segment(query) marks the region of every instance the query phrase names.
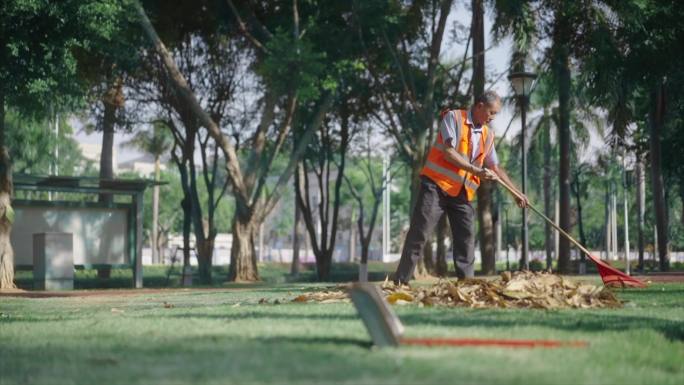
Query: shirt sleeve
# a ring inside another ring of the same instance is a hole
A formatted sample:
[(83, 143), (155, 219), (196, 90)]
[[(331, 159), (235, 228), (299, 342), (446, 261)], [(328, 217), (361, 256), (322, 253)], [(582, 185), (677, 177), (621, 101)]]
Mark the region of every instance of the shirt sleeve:
[(442, 136), (443, 141), (454, 148), (458, 144), (456, 139), (459, 135), (460, 127), (457, 127), (455, 112), (456, 114), (458, 111), (452, 110), (445, 114), (440, 124), (440, 132)]
[(484, 160), (484, 164), (487, 168), (491, 168), (490, 169), (499, 164), (499, 161), (497, 153), (494, 145), (493, 143), (489, 152), (486, 156)]

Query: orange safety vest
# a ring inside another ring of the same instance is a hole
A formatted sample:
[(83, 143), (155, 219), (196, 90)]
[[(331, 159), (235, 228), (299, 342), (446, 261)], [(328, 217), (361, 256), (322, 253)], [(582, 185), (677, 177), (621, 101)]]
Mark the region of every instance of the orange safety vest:
[[(461, 192), (461, 188), (465, 185), (468, 201), (472, 201), (480, 184), (480, 178), (473, 174), (458, 168), (447, 160), (444, 155), (446, 144), (443, 139), (442, 130), (440, 127), (435, 144), (431, 147), (421, 174), (426, 176), (436, 183), (441, 189), (451, 196), (456, 196)], [(467, 110), (454, 110), (455, 115), (458, 145), (455, 147), (456, 151), (478, 167), (482, 167), (485, 157), (491, 150), (494, 140), (494, 135), (490, 133), (487, 125), (482, 126), (481, 142), (479, 148), (479, 154), (471, 161), (471, 148), (470, 133), (471, 127), (467, 123)], [(441, 113), (441, 120), (445, 117), (449, 111), (447, 110)]]

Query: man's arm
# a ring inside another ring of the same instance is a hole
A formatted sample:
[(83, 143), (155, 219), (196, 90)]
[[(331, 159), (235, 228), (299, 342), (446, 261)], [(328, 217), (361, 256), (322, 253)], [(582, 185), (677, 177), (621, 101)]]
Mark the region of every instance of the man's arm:
[(526, 207), (529, 203), (528, 199), (522, 192), (513, 182), (503, 168), (502, 168), (497, 165), (493, 165), (492, 169), (501, 180), (509, 186), (519, 195), (515, 197), (517, 203), (519, 207)]

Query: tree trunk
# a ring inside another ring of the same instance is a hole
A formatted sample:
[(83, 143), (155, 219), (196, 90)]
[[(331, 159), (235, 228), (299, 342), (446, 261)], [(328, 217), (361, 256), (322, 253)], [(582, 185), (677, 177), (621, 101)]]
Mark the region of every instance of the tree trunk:
[[(570, 120), (571, 102), (570, 98), (571, 86), (571, 80), (569, 64), (569, 25), (564, 10), (557, 10), (553, 38), (553, 49), (554, 53), (553, 62), (554, 72), (558, 86), (559, 104), (559, 146), (560, 150), (559, 169), (560, 226), (565, 231), (571, 234), (570, 177)], [(570, 273), (570, 241), (562, 236), (559, 241), (558, 269), (560, 273), (565, 274)], [(559, 7), (566, 7), (562, 3)]]
[[(103, 124), (103, 130), (101, 154), (100, 159), (100, 171), (99, 175), (100, 179), (114, 179), (113, 164), (114, 130), (115, 122), (116, 106), (112, 101), (110, 97), (106, 95), (103, 100), (104, 109)], [(114, 200), (112, 194), (99, 194), (99, 201), (104, 204), (112, 204)], [(111, 267), (97, 268), (99, 278), (109, 278), (111, 273)], [(108, 91), (108, 95), (112, 92), (113, 88)]]
[[(580, 175), (578, 171), (575, 176), (575, 180), (573, 181), (575, 197), (576, 201), (577, 209), (577, 219), (579, 228), (580, 238), (580, 242), (583, 246), (587, 244), (584, 230), (582, 216), (581, 193), (581, 184)], [(579, 267), (578, 274), (586, 274), (586, 258), (584, 253), (580, 253)]]
[[(9, 192), (6, 188), (9, 181), (6, 176), (2, 176), (0, 191), (0, 279), (0, 290), (5, 289), (12, 289), (16, 287), (14, 283), (14, 255), (12, 246), (10, 240), (12, 222), (7, 219), (7, 210), (11, 208), (11, 197)], [(7, 159), (6, 155), (6, 150), (2, 148), (3, 158)]]
[(448, 269), (446, 261), (446, 255), (447, 251), (445, 242), (447, 233), (448, 233), (447, 229), (448, 225), (447, 220), (447, 215), (443, 214), (440, 219), (437, 226), (437, 246), (436, 259), (434, 269), (435, 274), (439, 277), (447, 277)]
[(188, 275), (191, 269), (190, 260), (190, 243), (191, 223), (192, 219), (191, 214), (191, 205), (189, 196), (186, 195), (181, 202), (181, 206), (183, 211), (183, 222), (182, 226), (183, 246), (183, 265), (182, 269), (183, 273), (182, 284), (184, 286), (191, 286), (191, 279)]
[[(295, 197), (294, 205), (295, 215), (293, 233), (293, 241), (292, 243), (293, 253), (290, 274), (295, 277), (299, 274), (300, 270), (299, 250), (300, 246), (300, 241), (299, 226), (301, 218), (301, 212), (298, 204)], [(296, 177), (292, 179), (296, 181)]]
[[(546, 123), (543, 129), (544, 153), (544, 174), (543, 178), (544, 210), (545, 215), (550, 218), (553, 216), (552, 211), (552, 188), (551, 181), (552, 177), (551, 156), (550, 123)], [(546, 269), (551, 271), (553, 263), (553, 254), (552, 231), (551, 225), (547, 222), (545, 222), (545, 230), (544, 234), (545, 238), (546, 262)], [(545, 115), (549, 113), (546, 110)]]
[(10, 241), (10, 237), (12, 222), (8, 217), (8, 213), (12, 210), (11, 205), (12, 183), (11, 162), (7, 148), (5, 146), (5, 114), (4, 95), (0, 89), (0, 289), (12, 289), (16, 287), (14, 283), (14, 255), (12, 246)]
[(174, 159), (179, 170), (181, 185), (183, 192), (183, 198), (180, 203), (183, 213), (182, 235), (183, 237), (183, 263), (182, 271), (183, 271), (181, 284), (184, 286), (190, 286), (192, 282), (190, 273), (191, 269), (190, 262), (190, 237), (192, 222), (192, 203), (189, 189), (188, 174), (186, 163), (186, 154), (184, 154), (182, 160), (174, 155)]
[(250, 219), (236, 213), (235, 219), (233, 223), (232, 235), (233, 237), (231, 251), (231, 260), (228, 281), (243, 282), (259, 281), (259, 277), (258, 273), (254, 240), (256, 226), (252, 223)]
[[(159, 256), (158, 236), (159, 220), (159, 186), (155, 184), (153, 188), (152, 226), (151, 233), (151, 257), (152, 263), (160, 263)], [(160, 178), (160, 162), (159, 155), (155, 155), (155, 160), (154, 181), (158, 182)]]
[[(122, 92), (122, 85), (119, 80), (115, 80), (103, 97), (103, 103), (104, 111), (102, 125), (103, 132), (101, 153), (100, 160), (100, 171), (99, 175), (101, 179), (114, 179), (113, 151), (114, 143), (114, 131), (116, 120), (116, 111), (122, 104), (123, 99)], [(109, 203), (113, 203), (113, 196), (110, 194), (100, 194), (99, 198), (100, 202)]]
[(370, 239), (368, 239), (368, 242), (364, 242), (362, 246), (362, 251), (361, 260), (359, 266), (359, 279), (358, 277), (359, 282), (368, 282), (368, 255)]
[(316, 263), (317, 275), (318, 281), (325, 282), (330, 280), (330, 275), (332, 263), (332, 255), (333, 249), (329, 249), (329, 251), (323, 254), (316, 255)]
[(637, 185), (636, 195), (637, 205), (637, 236), (638, 258), (638, 265), (637, 270), (644, 272), (644, 229), (645, 207), (645, 182), (644, 165), (642, 160), (642, 156), (637, 150), (636, 154), (637, 158), (635, 170)]
[(669, 271), (669, 266), (668, 240), (667, 227), (667, 211), (664, 193), (664, 186), (661, 165), (661, 131), (664, 123), (665, 113), (665, 88), (662, 83), (657, 85), (651, 94), (650, 138), (652, 185), (658, 242), (657, 246), (659, 261), (659, 266), (661, 271)]
[(199, 279), (201, 284), (207, 285), (212, 283), (212, 269), (215, 238), (214, 236), (209, 235), (206, 239), (196, 242), (196, 247), (198, 262)]
[[(491, 182), (482, 181), (477, 193), (478, 200), (477, 205), (479, 228), (480, 247), (482, 264), (482, 272), (486, 275), (495, 274), (495, 236), (492, 212), (493, 208), (492, 203), (492, 196), (493, 186)], [(472, 27), (473, 51), (472, 59), (473, 67), (473, 100), (484, 92), (485, 78), (485, 45), (484, 22), (484, 4), (483, 0), (472, 0)]]
[[(190, 181), (189, 190), (191, 201), (191, 214), (195, 239), (195, 247), (201, 284), (211, 284), (211, 265), (213, 253), (214, 239), (214, 225), (203, 219), (202, 210), (199, 197), (194, 160), (188, 156), (189, 164), (189, 173)], [(213, 194), (209, 193), (209, 205), (213, 204)], [(187, 150), (191, 155), (194, 150)], [(194, 135), (187, 136), (194, 138)], [(207, 189), (212, 188), (207, 185)], [(212, 215), (209, 216), (213, 221)]]

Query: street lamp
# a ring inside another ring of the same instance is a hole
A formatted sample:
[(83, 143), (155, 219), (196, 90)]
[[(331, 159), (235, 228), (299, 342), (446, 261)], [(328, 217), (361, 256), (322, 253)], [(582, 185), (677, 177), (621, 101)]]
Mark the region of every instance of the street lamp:
[[(522, 190), (523, 194), (527, 194), (527, 158), (526, 135), (526, 113), (527, 105), (531, 91), (532, 85), (537, 76), (535, 73), (520, 71), (522, 72), (513, 72), (507, 77), (511, 82), (513, 88), (516, 96), (520, 101), (521, 115), (521, 120), (522, 156), (522, 165), (523, 169), (522, 182)], [(522, 208), (522, 215), (523, 222), (522, 227), (522, 265), (525, 270), (529, 270), (528, 248), (529, 244), (528, 239), (528, 223), (527, 208)]]

